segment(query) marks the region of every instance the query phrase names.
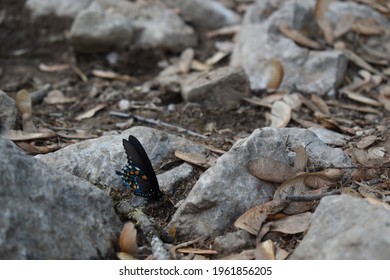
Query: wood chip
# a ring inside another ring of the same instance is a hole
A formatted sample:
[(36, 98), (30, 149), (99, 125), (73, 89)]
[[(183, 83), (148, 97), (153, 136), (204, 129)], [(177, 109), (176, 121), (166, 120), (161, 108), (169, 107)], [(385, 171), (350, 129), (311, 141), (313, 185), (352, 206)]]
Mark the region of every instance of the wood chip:
[(77, 121), (81, 121), (79, 120), (87, 119), (93, 117), (96, 113), (97, 112), (103, 109), (108, 106), (105, 104), (99, 104), (93, 108), (79, 115), (74, 119)]

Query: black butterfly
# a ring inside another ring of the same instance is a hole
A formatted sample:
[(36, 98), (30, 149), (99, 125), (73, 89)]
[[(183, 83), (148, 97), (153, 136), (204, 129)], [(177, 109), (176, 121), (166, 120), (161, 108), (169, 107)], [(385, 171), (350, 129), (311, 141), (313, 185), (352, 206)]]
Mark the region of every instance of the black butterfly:
[(122, 180), (124, 187), (128, 188), (132, 188), (134, 190), (134, 194), (140, 196), (152, 199), (153, 200), (161, 200), (163, 197), (163, 193), (160, 191), (158, 182), (154, 171), (150, 161), (142, 145), (134, 136), (130, 135), (128, 140), (123, 139), (123, 145), (125, 149), (127, 156), (128, 161), (126, 166), (120, 171), (116, 170), (116, 174), (120, 176)]

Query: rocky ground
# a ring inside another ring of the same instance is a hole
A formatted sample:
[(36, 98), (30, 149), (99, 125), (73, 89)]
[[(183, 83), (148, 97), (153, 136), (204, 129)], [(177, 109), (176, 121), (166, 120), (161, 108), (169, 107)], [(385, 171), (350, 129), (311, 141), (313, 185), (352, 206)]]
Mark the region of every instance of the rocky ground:
[[(390, 239), (389, 177), (390, 43), (390, 5), (381, 0), (339, 1), (162, 0), (158, 1), (71, 0), (2, 0), (0, 11), (0, 151), (0, 226), (4, 234), (0, 235), (0, 256), (5, 259), (147, 259), (388, 259)], [(166, 200), (157, 202), (146, 200), (123, 188), (120, 177), (115, 174), (127, 162), (121, 138), (137, 137), (150, 157)]]

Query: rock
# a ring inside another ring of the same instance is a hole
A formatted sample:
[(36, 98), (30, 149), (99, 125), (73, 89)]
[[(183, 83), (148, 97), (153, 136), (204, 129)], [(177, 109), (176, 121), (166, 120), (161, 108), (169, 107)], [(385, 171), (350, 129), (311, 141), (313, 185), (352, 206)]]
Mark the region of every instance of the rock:
[(249, 83), (245, 74), (242, 70), (234, 69), (230, 67), (222, 67), (208, 73), (197, 73), (187, 78), (182, 84), (182, 96), (185, 101), (190, 102), (200, 103), (204, 106), (206, 110), (212, 110), (218, 108), (222, 108), (225, 110), (229, 110), (238, 106), (242, 98), (242, 97), (249, 96)]
[(93, 2), (87, 9), (80, 11), (74, 21), (70, 31), (70, 42), (75, 49), (80, 52), (99, 52), (108, 51), (114, 48), (129, 45), (132, 41), (134, 29), (132, 21), (124, 16), (117, 13), (112, 13), (104, 11), (98, 3)]
[(11, 141), (0, 138), (0, 149), (2, 154), (0, 161), (0, 259), (105, 259), (114, 257), (114, 245), (121, 229), (121, 224), (114, 210), (111, 199), (96, 187), (65, 172), (59, 171), (30, 156), (23, 154)]
[(179, 10), (180, 14), (186, 21), (191, 23), (194, 27), (205, 30), (210, 29), (216, 29), (221, 27), (226, 26), (237, 24), (240, 22), (240, 18), (238, 14), (227, 8), (219, 2), (211, 0), (162, 0), (161, 2), (165, 3), (169, 8)]
[(247, 232), (243, 230), (239, 230), (234, 232), (230, 232), (225, 235), (216, 237), (213, 244), (213, 249), (214, 249), (225, 254), (230, 254), (236, 252), (240, 252), (243, 250), (255, 247), (255, 238)]
[(127, 139), (129, 135), (134, 135), (142, 144), (154, 166), (160, 165), (168, 157), (174, 154), (174, 151), (178, 149), (188, 152), (204, 152), (205, 148), (190, 141), (184, 138), (176, 136), (152, 128), (137, 126), (124, 131), (121, 135), (109, 136), (104, 136), (74, 144), (53, 153), (42, 155), (37, 155), (36, 157), (56, 169), (66, 171), (76, 176), (91, 182), (118, 187), (122, 186), (120, 177), (115, 174), (115, 170), (121, 170), (127, 161), (125, 152), (122, 143), (123, 137)]
[(323, 197), (312, 217), (310, 227), (306, 235), (290, 257), (290, 259), (308, 259), (357, 260), (361, 259), (370, 260), (376, 260), (380, 259), (387, 260), (390, 258), (390, 209), (387, 205), (371, 203), (367, 200), (346, 195)]
[(286, 24), (297, 31), (314, 23), (313, 12), (315, 1), (310, 0), (300, 1), (268, 1), (260, 1), (249, 7), (244, 18), (242, 27), (238, 37), (238, 40), (232, 55), (231, 66), (244, 69), (249, 78), (251, 89), (257, 90), (266, 88), (268, 79), (266, 71), (269, 60), (276, 58), (282, 62), (284, 73), (284, 77), (280, 88), (290, 90), (295, 88), (305, 92), (310, 92), (322, 94), (327, 93), (333, 93), (344, 77), (347, 64), (347, 60), (342, 52), (334, 50), (324, 51), (313, 51), (299, 46), (290, 39), (284, 36), (279, 30), (280, 24)]
[(261, 157), (269, 157), (292, 165), (293, 156), (286, 151), (286, 147), (293, 150), (299, 146), (305, 146), (308, 155), (310, 164), (309, 168), (313, 167), (317, 169), (326, 168), (332, 166), (351, 166), (350, 159), (343, 153), (341, 149), (328, 147), (311, 132), (305, 129), (291, 128), (280, 129), (270, 128), (257, 129), (247, 138), (237, 142), (230, 151), (218, 158), (215, 164), (202, 175), (182, 204), (178, 209), (166, 229), (176, 228), (177, 237), (188, 239), (195, 238), (205, 234), (212, 235), (219, 235), (232, 226), (236, 218), (252, 207), (270, 200), (273, 196), (276, 186), (268, 182), (257, 179), (249, 172), (247, 165), (249, 160)]
[(11, 98), (4, 92), (0, 90), (0, 133), (6, 130), (13, 129), (15, 125), (18, 112), (15, 100)]
[(184, 181), (188, 178), (193, 175), (194, 171), (194, 169), (192, 165), (187, 163), (184, 163), (158, 176), (158, 179), (160, 187), (168, 196), (172, 195), (175, 193), (175, 189)]
[(82, 10), (86, 8), (94, 0), (27, 0), (25, 5), (31, 12), (32, 18), (37, 18), (42, 16), (46, 16), (53, 15), (59, 17), (73, 18), (76, 17), (77, 13)]
[(193, 29), (185, 24), (183, 20), (170, 10), (158, 3), (134, 3), (122, 0), (96, 0), (88, 7), (88, 11), (81, 11), (77, 16), (71, 28), (70, 37), (71, 42), (77, 51), (84, 52), (93, 52), (102, 50), (107, 51), (112, 47), (129, 46), (136, 48), (147, 49), (156, 49), (166, 51), (181, 51), (187, 47), (191, 47), (197, 45), (197, 38)]

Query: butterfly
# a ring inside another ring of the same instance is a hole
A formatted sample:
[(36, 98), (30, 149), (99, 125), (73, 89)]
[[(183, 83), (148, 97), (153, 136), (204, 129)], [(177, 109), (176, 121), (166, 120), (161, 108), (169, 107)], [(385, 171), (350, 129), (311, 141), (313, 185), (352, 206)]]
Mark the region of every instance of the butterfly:
[(148, 198), (154, 200), (162, 200), (164, 194), (160, 191), (157, 178), (148, 156), (140, 142), (134, 136), (130, 135), (128, 139), (129, 140), (123, 139), (123, 144), (127, 157), (127, 163), (124, 168), (120, 171), (116, 170), (117, 175), (121, 176), (122, 181), (125, 188), (130, 188), (134, 190), (134, 194), (140, 196)]

